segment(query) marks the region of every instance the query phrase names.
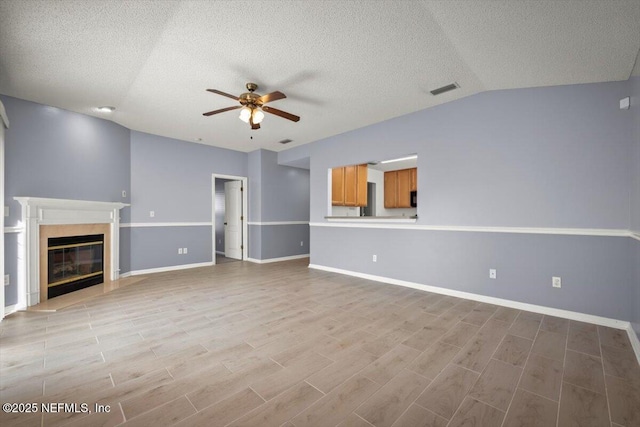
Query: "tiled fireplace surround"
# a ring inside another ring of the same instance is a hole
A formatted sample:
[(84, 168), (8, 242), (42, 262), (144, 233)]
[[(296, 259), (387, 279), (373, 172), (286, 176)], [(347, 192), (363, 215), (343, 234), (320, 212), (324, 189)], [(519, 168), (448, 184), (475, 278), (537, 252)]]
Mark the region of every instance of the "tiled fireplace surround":
[(22, 205), (22, 224), (24, 230), (21, 236), (21, 248), (18, 281), (18, 300), (17, 309), (23, 309), (47, 300), (47, 285), (46, 281), (47, 261), (47, 238), (56, 237), (91, 234), (104, 234), (105, 238), (104, 255), (104, 263), (105, 281), (117, 280), (119, 275), (119, 210), (129, 205), (121, 203), (26, 197), (14, 197)]

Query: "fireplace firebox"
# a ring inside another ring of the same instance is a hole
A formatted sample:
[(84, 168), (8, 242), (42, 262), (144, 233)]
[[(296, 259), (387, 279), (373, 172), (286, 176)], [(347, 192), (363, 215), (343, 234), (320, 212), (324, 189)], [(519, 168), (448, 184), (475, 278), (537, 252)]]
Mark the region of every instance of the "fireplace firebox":
[(96, 285), (104, 282), (104, 234), (93, 234), (95, 235), (72, 236), (48, 238), (48, 274), (47, 286), (48, 299), (58, 296), (81, 289)]

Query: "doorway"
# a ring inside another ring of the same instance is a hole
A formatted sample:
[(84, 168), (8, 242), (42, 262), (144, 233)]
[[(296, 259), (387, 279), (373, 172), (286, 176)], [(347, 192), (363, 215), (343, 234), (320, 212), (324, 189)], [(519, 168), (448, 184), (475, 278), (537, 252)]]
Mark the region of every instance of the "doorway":
[(248, 250), (247, 245), (247, 199), (246, 195), (247, 177), (240, 177), (214, 174), (212, 178), (213, 192), (212, 214), (213, 218), (212, 237), (212, 255), (213, 263), (217, 264), (247, 259)]

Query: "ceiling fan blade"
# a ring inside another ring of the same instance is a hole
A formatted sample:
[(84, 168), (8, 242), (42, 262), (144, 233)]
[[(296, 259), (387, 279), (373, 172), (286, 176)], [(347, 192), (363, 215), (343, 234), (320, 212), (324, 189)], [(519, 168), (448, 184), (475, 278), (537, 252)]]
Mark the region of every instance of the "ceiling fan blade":
[(229, 107), (204, 113), (203, 112), (203, 116), (209, 116), (220, 113), (228, 111), (242, 108), (242, 105), (238, 105), (238, 106)]
[(273, 92), (265, 95), (263, 95), (257, 99), (258, 103), (262, 103), (263, 104), (277, 100), (282, 99), (287, 97), (284, 93), (277, 91)]
[(239, 100), (239, 98), (238, 97), (221, 91), (214, 89), (206, 89), (207, 91), (218, 94), (223, 96), (228, 97), (235, 100)]
[(300, 120), (300, 117), (281, 110), (273, 108), (273, 107), (266, 106), (262, 106), (262, 110), (264, 111), (281, 117), (292, 121), (297, 122)]

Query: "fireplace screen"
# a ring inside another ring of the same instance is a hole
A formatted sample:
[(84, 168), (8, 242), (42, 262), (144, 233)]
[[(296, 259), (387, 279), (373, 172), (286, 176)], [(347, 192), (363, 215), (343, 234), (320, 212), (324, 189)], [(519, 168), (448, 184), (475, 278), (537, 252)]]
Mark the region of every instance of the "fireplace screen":
[(70, 292), (98, 284), (104, 281), (103, 265), (104, 245), (104, 234), (53, 238), (48, 238), (48, 299)]

